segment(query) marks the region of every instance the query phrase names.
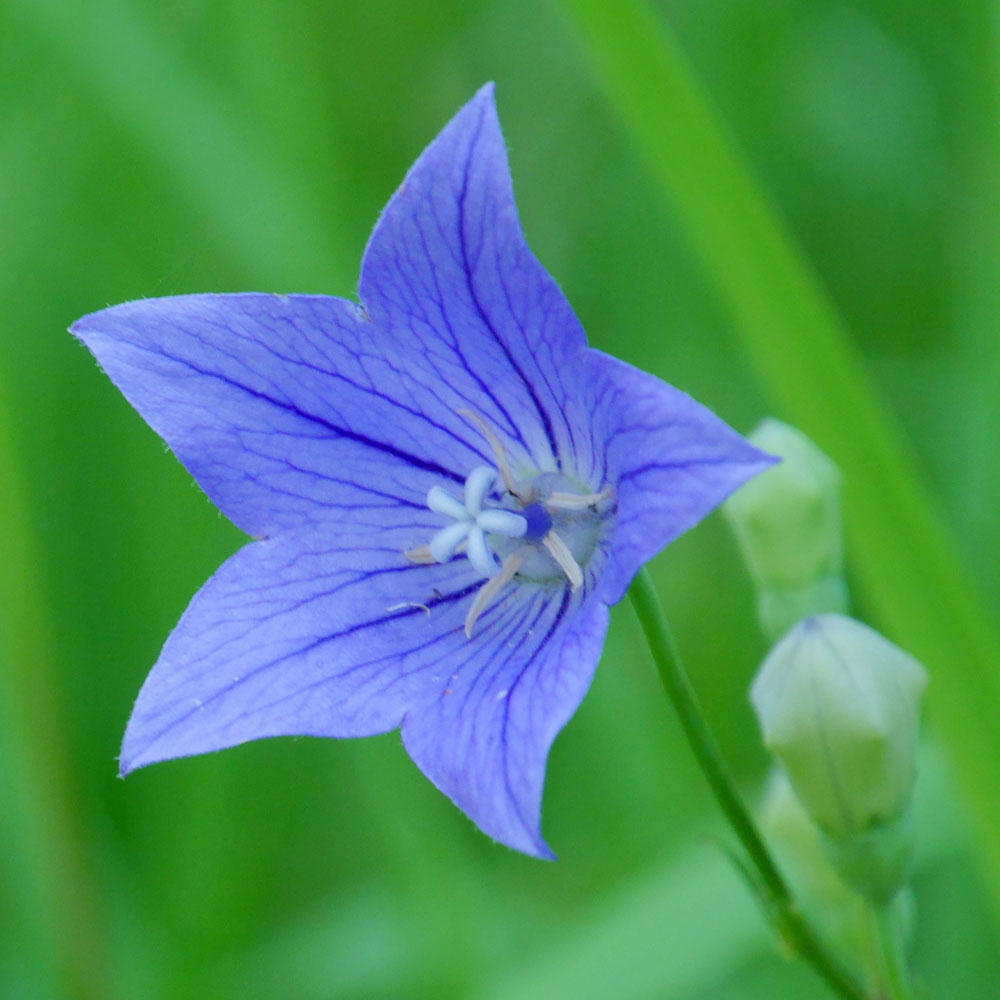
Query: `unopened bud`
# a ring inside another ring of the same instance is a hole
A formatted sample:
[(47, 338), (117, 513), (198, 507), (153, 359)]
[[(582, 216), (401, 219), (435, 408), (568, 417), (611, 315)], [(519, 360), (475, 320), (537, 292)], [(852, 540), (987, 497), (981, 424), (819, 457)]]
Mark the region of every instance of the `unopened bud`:
[(888, 903), (907, 878), (914, 846), (914, 833), (911, 813), (908, 809), (898, 818), (888, 823), (874, 826), (864, 832), (847, 836), (832, 836), (820, 830), (821, 844), (828, 859), (845, 883), (857, 891), (881, 905)]
[[(818, 831), (790, 786), (786, 775), (780, 770), (770, 775), (760, 813), (761, 827), (780, 867), (805, 915), (846, 965), (851, 966), (860, 978), (869, 973), (864, 958), (870, 951), (872, 929), (870, 906), (853, 890), (859, 880), (844, 877), (841, 866), (830, 853), (831, 840)], [(892, 893), (891, 919), (895, 925), (905, 950), (910, 941), (914, 922), (914, 900), (910, 891)], [(888, 904), (889, 898), (877, 900), (881, 904)]]
[[(870, 932), (870, 919), (866, 905), (840, 878), (823, 849), (819, 832), (791, 787), (786, 774), (779, 768), (770, 774), (760, 812), (761, 828), (780, 868), (790, 885), (796, 900), (815, 927), (847, 963), (854, 964), (859, 956), (864, 955)], [(856, 967), (856, 973), (863, 973), (863, 967)]]
[(799, 799), (829, 842), (827, 852), (843, 877), (872, 898), (891, 895), (904, 877), (912, 842), (906, 817), (915, 781), (920, 699), (928, 678), (922, 665), (869, 627), (843, 615), (826, 614), (804, 619), (772, 649), (753, 684), (750, 697), (761, 724), (765, 744), (781, 762)]
[(750, 481), (729, 499), (723, 508), (730, 522), (758, 589), (760, 619), (766, 632), (775, 639), (804, 616), (826, 612), (845, 612), (848, 606), (847, 591), (842, 576), (842, 531), (840, 509), (840, 475), (836, 465), (799, 430), (772, 418), (764, 420), (748, 438), (758, 448), (781, 457), (783, 461)]

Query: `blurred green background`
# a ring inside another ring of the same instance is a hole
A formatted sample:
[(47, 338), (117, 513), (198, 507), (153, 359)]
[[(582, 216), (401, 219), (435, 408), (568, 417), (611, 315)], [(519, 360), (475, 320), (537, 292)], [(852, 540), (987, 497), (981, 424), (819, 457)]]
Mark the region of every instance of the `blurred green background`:
[[(672, 207), (640, 154), (634, 124), (601, 73), (601, 34), (581, 30), (581, 4), (516, 0), (467, 2), (268, 0), (5, 0), (0, 7), (0, 956), (2, 998), (531, 998), (535, 997), (820, 998), (824, 989), (776, 950), (747, 891), (717, 843), (725, 833), (664, 700), (629, 606), (618, 608), (593, 690), (552, 751), (544, 827), (561, 860), (547, 865), (491, 844), (413, 768), (395, 735), (360, 741), (276, 740), (158, 766), (119, 782), (115, 758), (133, 697), (191, 594), (241, 540), (64, 329), (77, 316), (126, 299), (195, 291), (262, 290), (353, 294), (361, 252), (378, 212), (422, 147), (485, 80), (494, 78), (525, 230), (536, 252), (568, 293), (594, 344), (669, 379), (745, 430), (776, 406), (738, 335), (738, 312), (698, 253), (683, 202)], [(992, 3), (909, 0), (672, 0), (657, 8), (788, 233), (797, 256), (815, 269), (950, 522), (949, 545), (992, 622), (1000, 602), (998, 491), (1000, 242), (996, 11)], [(941, 658), (928, 696), (932, 767), (921, 783), (915, 968), (934, 996), (977, 999), (999, 995), (998, 900), (983, 855), (1000, 831), (969, 815), (948, 764), (961, 750), (954, 723), (936, 728), (934, 700), (947, 670), (963, 670), (987, 720), (1000, 712), (982, 663)], [(669, 549), (654, 566), (678, 639), (724, 750), (748, 795), (757, 797), (767, 768), (745, 692), (765, 649), (754, 619), (752, 587), (717, 514)], [(995, 789), (996, 758), (964, 763), (960, 787)], [(869, 554), (858, 544), (848, 552), (852, 573), (864, 569)], [(860, 588), (858, 613), (887, 628)], [(893, 638), (907, 646), (906, 624), (893, 620)]]

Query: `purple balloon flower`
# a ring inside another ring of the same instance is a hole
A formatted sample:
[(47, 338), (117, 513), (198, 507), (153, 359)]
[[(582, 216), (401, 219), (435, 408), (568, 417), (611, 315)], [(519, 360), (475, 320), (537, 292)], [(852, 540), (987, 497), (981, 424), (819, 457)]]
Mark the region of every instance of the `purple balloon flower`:
[(544, 772), (551, 743), (582, 700), (600, 656), (610, 613), (640, 566), (770, 462), (720, 420), (676, 388), (587, 346), (584, 331), (555, 283), (530, 252), (519, 224), (491, 84), (478, 92), (419, 158), (379, 219), (361, 264), (360, 304), (329, 296), (248, 294), (183, 296), (127, 303), (87, 316), (72, 327), (130, 402), (159, 433), (225, 515), (255, 539), (230, 558), (194, 597), (141, 690), (125, 735), (120, 771), (276, 735), (359, 737), (400, 728), (404, 745), (421, 770), (490, 836), (525, 853), (552, 857), (539, 829)]

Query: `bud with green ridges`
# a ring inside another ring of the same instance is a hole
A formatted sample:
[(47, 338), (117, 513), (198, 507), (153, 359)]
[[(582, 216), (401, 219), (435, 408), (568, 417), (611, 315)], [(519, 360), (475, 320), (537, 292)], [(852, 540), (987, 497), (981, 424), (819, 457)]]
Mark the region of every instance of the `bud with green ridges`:
[(779, 642), (766, 659), (753, 684), (750, 697), (759, 719), (765, 744), (784, 766), (795, 792), (822, 833), (828, 856), (844, 880), (879, 903), (890, 899), (904, 880), (913, 843), (908, 814), (915, 779), (920, 700), (928, 678), (922, 665), (868, 626), (842, 615), (825, 614), (804, 619)]
[(745, 485), (727, 501), (723, 509), (733, 529), (758, 588), (758, 608), (763, 630), (775, 640), (796, 622), (811, 614), (848, 611), (847, 589), (842, 577), (843, 547), (840, 505), (840, 473), (832, 461), (801, 431), (770, 417), (759, 424), (748, 439), (760, 449), (783, 458), (781, 462)]

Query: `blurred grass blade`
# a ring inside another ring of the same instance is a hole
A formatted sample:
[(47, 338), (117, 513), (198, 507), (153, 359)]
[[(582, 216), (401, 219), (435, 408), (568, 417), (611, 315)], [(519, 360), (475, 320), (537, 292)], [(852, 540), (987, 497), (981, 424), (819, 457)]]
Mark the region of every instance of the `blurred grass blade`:
[(854, 571), (881, 627), (933, 671), (928, 710), (941, 733), (988, 855), (996, 898), (1000, 901), (1000, 800), (993, 771), (1000, 758), (1000, 637), (983, 600), (965, 576), (951, 539), (915, 468), (908, 448), (882, 406), (826, 295), (755, 182), (697, 82), (667, 25), (641, 0), (563, 0), (610, 95), (621, 114), (659, 194), (686, 227), (708, 273), (732, 313), (737, 333), (778, 414), (801, 428), (840, 464), (845, 476), (845, 509)]
[(17, 0), (14, 11), (29, 30), (41, 33), (64, 58), (77, 65), (82, 86), (91, 90), (122, 121), (152, 161), (162, 166), (165, 177), (175, 180), (205, 224), (205, 232), (219, 239), (230, 257), (254, 280), (268, 287), (300, 288), (305, 270), (308, 280), (326, 280), (329, 273), (349, 287), (357, 271), (352, 252), (321, 220), (322, 216), (298, 189), (295, 165), (284, 162), (282, 148), (268, 145), (268, 137), (255, 128), (239, 106), (227, 106), (221, 93), (201, 81), (199, 73), (176, 53), (173, 42), (147, 25), (135, 6), (100, 0)]
[(14, 949), (38, 996), (55, 995), (87, 1000), (117, 996), (108, 979), (109, 967), (94, 891), (94, 874), (81, 829), (82, 812), (71, 787), (57, 694), (54, 690), (51, 648), (38, 584), (29, 515), (20, 482), (3, 387), (0, 382), (0, 520), (4, 555), (0, 560), (0, 783), (3, 817), (0, 826), (0, 912), (9, 911), (15, 916), (4, 929), (5, 948)]
[(756, 902), (730, 867), (727, 858), (714, 847), (703, 845), (686, 851), (664, 868), (621, 891), (616, 898), (601, 901), (567, 930), (561, 946), (552, 947), (541, 956), (508, 973), (483, 993), (488, 1000), (583, 1000), (618, 996), (672, 998), (714, 995), (714, 990), (748, 959), (768, 952), (772, 944), (758, 915)]
[(991, 587), (991, 598), (1000, 599), (1000, 576), (995, 555), (1000, 548), (1000, 520), (997, 516), (997, 497), (1000, 493), (1000, 463), (996, 444), (1000, 426), (1000, 337), (997, 330), (1000, 313), (1000, 5), (988, 4), (980, 16), (983, 27), (975, 46), (962, 57), (979, 72), (979, 85), (970, 88), (970, 104), (978, 108), (973, 142), (967, 143), (960, 250), (962, 264), (955, 276), (961, 287), (955, 324), (960, 333), (958, 364), (949, 381), (945, 415), (945, 437), (953, 451), (951, 467), (963, 473), (948, 477), (952, 503), (963, 519), (967, 545), (974, 546), (968, 555)]

